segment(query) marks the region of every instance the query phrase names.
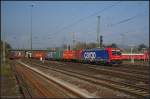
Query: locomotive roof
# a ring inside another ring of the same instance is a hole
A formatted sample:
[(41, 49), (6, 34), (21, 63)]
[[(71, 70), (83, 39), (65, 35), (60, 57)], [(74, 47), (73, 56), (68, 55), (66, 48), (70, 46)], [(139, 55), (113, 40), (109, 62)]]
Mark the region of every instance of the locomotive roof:
[(105, 48), (93, 48), (91, 49), (85, 49), (85, 51), (89, 51), (98, 50), (105, 50)]
[[(95, 50), (93, 51), (100, 50), (106, 50), (108, 48), (93, 48), (91, 49), (85, 49), (85, 51), (92, 51)], [(120, 51), (120, 49), (116, 48), (111, 48), (112, 51)]]

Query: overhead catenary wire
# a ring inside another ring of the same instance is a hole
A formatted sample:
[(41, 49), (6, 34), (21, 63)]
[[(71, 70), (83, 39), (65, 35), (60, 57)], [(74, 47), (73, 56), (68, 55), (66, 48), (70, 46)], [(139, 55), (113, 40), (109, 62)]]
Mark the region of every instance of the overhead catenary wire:
[[(73, 23), (62, 28), (55, 32), (50, 34), (51, 37), (55, 36), (59, 36), (57, 34), (62, 32), (63, 30), (68, 29), (77, 24), (78, 24), (83, 21), (91, 17), (96, 15), (97, 14), (106, 10), (106, 8), (108, 9), (111, 8), (119, 3), (118, 1), (117, 3), (116, 3), (112, 5), (103, 9), (102, 10), (92, 14), (86, 17), (80, 19)], [(111, 25), (111, 27), (121, 24), (128, 22), (140, 16), (140, 14), (137, 14), (137, 15), (130, 17), (127, 18), (119, 21), (120, 22), (117, 22)], [(70, 33), (70, 32), (69, 31), (69, 33)]]
[[(138, 14), (136, 14), (136, 15), (128, 18), (120, 21), (112, 25), (113, 26), (119, 25), (120, 24), (125, 23), (134, 19), (141, 16), (142, 15), (144, 14), (142, 13)], [(128, 33), (127, 31), (126, 33)]]
[(129, 34), (131, 34), (132, 32), (132, 34), (139, 31), (139, 30), (143, 30), (149, 27), (145, 26), (141, 28), (141, 29), (133, 31), (128, 31), (124, 33)]
[(120, 24), (125, 23), (139, 17), (144, 13), (139, 13), (141, 14), (137, 14), (134, 16), (130, 17), (126, 19), (124, 19), (120, 21), (110, 25), (110, 27), (112, 27)]
[(86, 20), (91, 17), (103, 12), (115, 6), (121, 2), (122, 1), (120, 1), (116, 3), (111, 5), (111, 6), (103, 8), (103, 9), (94, 13), (90, 15), (80, 19), (73, 23), (67, 26), (63, 27), (63, 28), (58, 30), (57, 32), (53, 33), (56, 37), (56, 34), (61, 32), (62, 31), (71, 27), (77, 24), (78, 24), (83, 21)]
[[(132, 34), (138, 31), (138, 30), (134, 30), (136, 31), (127, 31), (123, 33), (120, 33), (121, 39), (122, 40), (121, 45), (122, 43), (123, 47), (125, 42), (124, 41), (126, 38), (126, 44), (128, 40), (127, 40), (126, 36), (132, 33)], [(149, 27), (145, 26), (144, 26), (144, 27), (140, 29), (141, 31), (142, 30), (144, 29)]]

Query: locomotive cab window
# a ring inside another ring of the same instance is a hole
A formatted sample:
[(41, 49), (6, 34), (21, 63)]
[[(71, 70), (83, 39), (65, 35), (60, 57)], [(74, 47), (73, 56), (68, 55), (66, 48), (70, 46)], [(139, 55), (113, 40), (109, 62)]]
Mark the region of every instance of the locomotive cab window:
[(112, 51), (112, 55), (121, 55), (121, 52), (119, 51)]

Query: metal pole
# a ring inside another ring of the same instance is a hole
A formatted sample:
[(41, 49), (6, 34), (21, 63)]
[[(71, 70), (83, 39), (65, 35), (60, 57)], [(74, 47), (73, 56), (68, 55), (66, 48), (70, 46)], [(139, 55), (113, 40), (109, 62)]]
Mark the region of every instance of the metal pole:
[(100, 47), (100, 38), (99, 40), (100, 34), (100, 16), (97, 16), (98, 20), (97, 27), (97, 46)]
[(134, 65), (134, 57), (132, 58), (133, 60), (132, 61)]
[(31, 29), (30, 33), (31, 32), (30, 36), (31, 38), (30, 39), (31, 43), (30, 41), (31, 49), (31, 53), (32, 51), (32, 9), (34, 5), (32, 3), (31, 8), (31, 21), (30, 19), (31, 25)]
[(76, 48), (75, 47), (75, 33), (73, 31), (73, 48), (72, 49)]
[(64, 51), (65, 47), (65, 38), (64, 36), (62, 43), (62, 48)]
[(132, 55), (133, 48), (131, 46), (131, 63), (135, 63), (134, 62), (133, 53)]
[(145, 55), (144, 51), (145, 53), (145, 48), (141, 48), (143, 49), (144, 58), (143, 60), (145, 63)]
[(132, 47), (131, 49), (131, 64), (132, 62)]
[(5, 65), (5, 59), (6, 61), (5, 56), (5, 33), (3, 39), (4, 39), (3, 42), (3, 62)]

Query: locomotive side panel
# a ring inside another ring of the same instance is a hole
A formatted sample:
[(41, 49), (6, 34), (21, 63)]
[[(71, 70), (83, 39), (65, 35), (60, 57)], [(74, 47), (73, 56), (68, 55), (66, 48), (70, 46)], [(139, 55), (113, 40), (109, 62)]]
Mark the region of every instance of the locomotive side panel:
[(81, 54), (81, 56), (84, 61), (97, 62), (107, 62), (109, 57), (108, 54), (109, 53), (105, 50), (84, 50)]

